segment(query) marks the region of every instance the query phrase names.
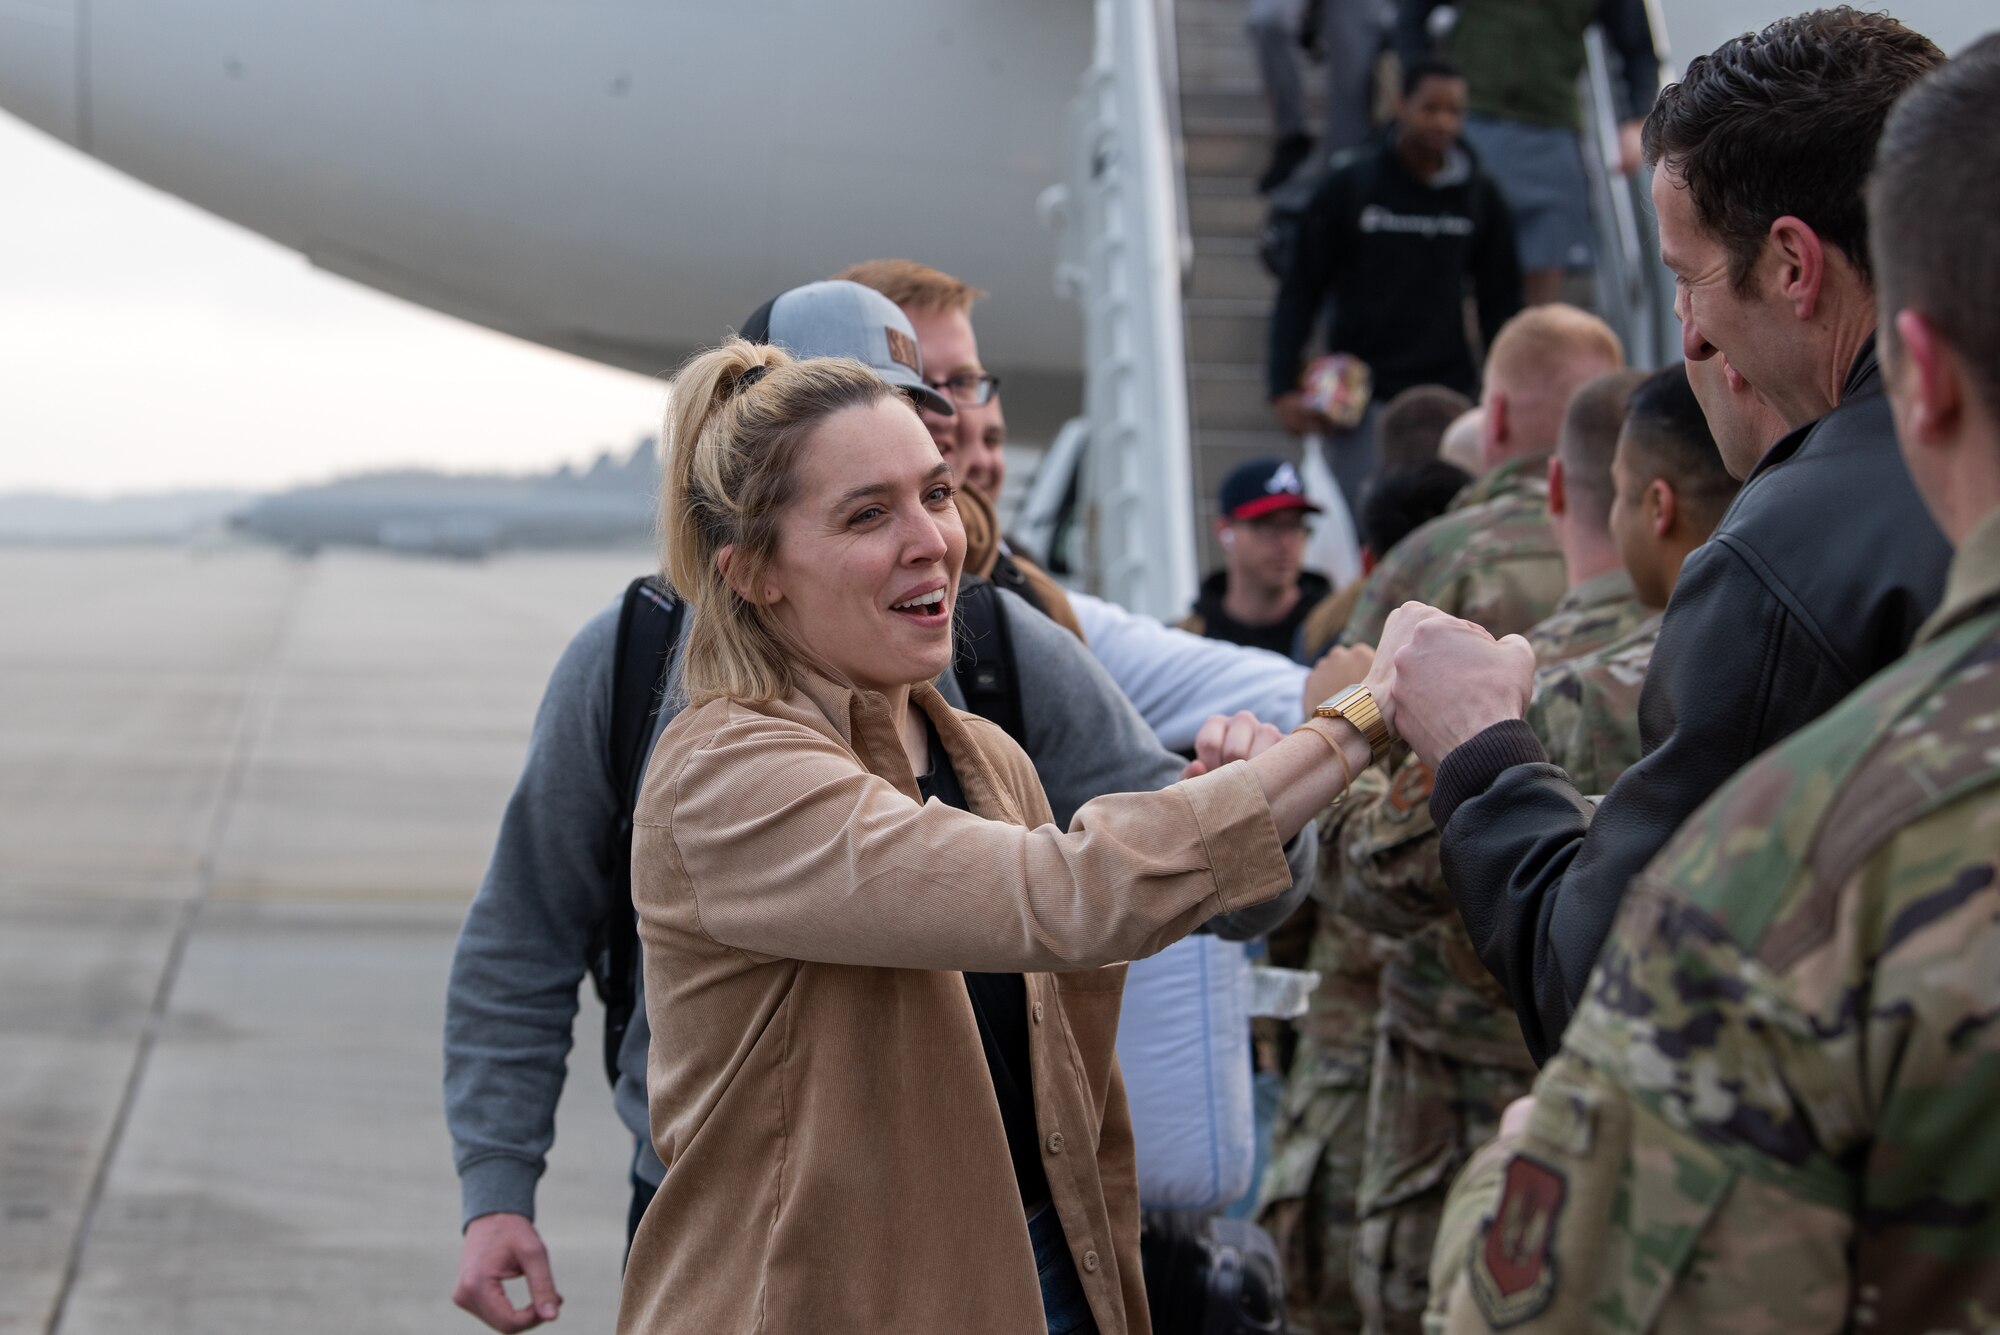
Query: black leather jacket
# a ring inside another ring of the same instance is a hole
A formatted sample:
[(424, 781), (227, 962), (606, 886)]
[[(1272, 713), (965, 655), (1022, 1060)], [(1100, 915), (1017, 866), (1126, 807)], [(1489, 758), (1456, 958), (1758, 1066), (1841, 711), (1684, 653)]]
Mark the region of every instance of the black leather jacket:
[(1951, 551), (1924, 507), (1901, 462), (1872, 338), (1855, 361), (1838, 407), (1823, 420), (1785, 436), (1760, 462), (1710, 540), (1687, 558), (1663, 622), (1639, 706), (1643, 758), (1619, 779), (1594, 814), (1522, 722), (1499, 724), (1451, 752), (1438, 769), (1432, 801), (1445, 876), (1480, 957), (1508, 991), (1537, 1062), (1553, 1055), (1612, 923), (1626, 886), (1702, 803), (1749, 760), (1812, 721), (1904, 651), (1941, 597)]

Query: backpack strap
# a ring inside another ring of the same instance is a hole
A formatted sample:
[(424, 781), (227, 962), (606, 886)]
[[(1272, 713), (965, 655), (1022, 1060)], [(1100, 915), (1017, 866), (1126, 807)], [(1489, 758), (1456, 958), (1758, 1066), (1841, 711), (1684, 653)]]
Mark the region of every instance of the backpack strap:
[[(1003, 588), (1021, 598), (1043, 615), (1049, 615), (1049, 609), (1021, 566), (1011, 554), (1003, 550), (998, 555), (989, 578), (992, 585)], [(964, 585), (970, 585), (971, 579), (962, 581), (962, 597)]]
[(620, 797), (620, 816), (611, 845), (613, 901), (592, 954), (592, 977), (606, 1008), (603, 1054), (608, 1078), (615, 1087), (619, 1077), (618, 1056), (637, 1004), (640, 947), (631, 900), (631, 862), (634, 802), (649, 757), (655, 722), (684, 618), (684, 606), (670, 595), (655, 575), (632, 580), (624, 595), (617, 631), (609, 738), (610, 771)]
[(957, 604), (956, 651), (953, 670), (970, 711), (998, 725), (1026, 749), (1024, 715), (1009, 628), (996, 585), (986, 580), (968, 576), (962, 579)]

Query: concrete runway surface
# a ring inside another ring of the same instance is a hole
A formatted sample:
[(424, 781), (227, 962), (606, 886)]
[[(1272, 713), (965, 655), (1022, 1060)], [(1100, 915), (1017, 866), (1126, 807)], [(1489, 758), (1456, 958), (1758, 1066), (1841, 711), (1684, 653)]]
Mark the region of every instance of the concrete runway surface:
[[(440, 1107), (440, 1011), (450, 951), (520, 763), (544, 678), (569, 635), (649, 563), (645, 552), (507, 556), (470, 564), (338, 552), (307, 561), (255, 549), (0, 549), (0, 1330), (68, 1335), (484, 1331), (449, 1302), (459, 1247), (457, 1188)], [(598, 1058), (597, 1007), (589, 991), (538, 1213), (566, 1306), (553, 1331), (607, 1331), (615, 1316), (630, 1142), (614, 1117)]]

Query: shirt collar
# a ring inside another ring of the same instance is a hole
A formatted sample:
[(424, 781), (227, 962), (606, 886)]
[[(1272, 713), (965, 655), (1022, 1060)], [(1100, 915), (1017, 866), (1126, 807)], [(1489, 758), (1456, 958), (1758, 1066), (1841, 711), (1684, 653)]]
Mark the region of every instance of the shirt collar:
[[(823, 715), (867, 771), (890, 782), (913, 801), (922, 802), (914, 771), (903, 747), (898, 719), (894, 718), (887, 697), (874, 691), (854, 690), (809, 669), (799, 674), (798, 691)], [(973, 812), (988, 818), (1025, 823), (992, 761), (985, 755), (971, 729), (930, 682), (913, 685), (911, 700), (929, 717)]]
[(1568, 591), (1558, 611), (1579, 611), (1634, 599), (1637, 595), (1629, 574), (1622, 566), (1605, 572), (1584, 581)]
[(1506, 496), (1532, 493), (1546, 481), (1548, 453), (1510, 460), (1469, 484), (1455, 497), (1448, 509), (1459, 510)]
[(1979, 613), (1989, 609), (2000, 597), (2000, 510), (1983, 518), (1958, 548), (1950, 565), (1942, 604), (1921, 629), (1916, 639), (1919, 644), (1938, 638)]

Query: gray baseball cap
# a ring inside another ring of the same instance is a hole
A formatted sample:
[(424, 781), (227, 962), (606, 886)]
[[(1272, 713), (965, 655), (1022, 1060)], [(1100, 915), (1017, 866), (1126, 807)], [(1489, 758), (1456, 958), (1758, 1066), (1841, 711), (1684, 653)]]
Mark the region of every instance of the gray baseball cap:
[(793, 288), (764, 303), (744, 323), (737, 335), (747, 341), (778, 346), (797, 358), (844, 357), (863, 362), (889, 383), (906, 391), (926, 409), (949, 416), (955, 412), (950, 398), (924, 383), (920, 355), (913, 327), (901, 309), (886, 296), (861, 284), (844, 280), (825, 280)]

